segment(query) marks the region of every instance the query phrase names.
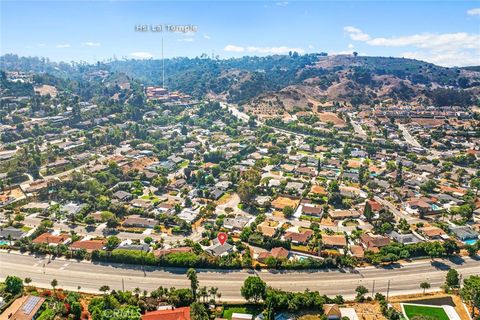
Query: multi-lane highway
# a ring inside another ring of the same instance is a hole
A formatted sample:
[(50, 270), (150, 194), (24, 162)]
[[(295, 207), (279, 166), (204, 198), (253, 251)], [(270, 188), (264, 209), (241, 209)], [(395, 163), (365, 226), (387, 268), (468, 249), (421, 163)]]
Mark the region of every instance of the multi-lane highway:
[[(308, 288), (329, 295), (341, 294), (348, 298), (353, 297), (355, 288), (359, 285), (364, 285), (371, 290), (375, 284), (375, 292), (386, 293), (388, 284), (390, 280), (390, 295), (417, 292), (421, 292), (419, 284), (424, 281), (428, 281), (432, 286), (432, 290), (438, 289), (444, 282), (445, 275), (449, 267), (456, 268), (463, 277), (475, 274), (480, 274), (480, 262), (466, 257), (458, 261), (438, 260), (434, 262), (424, 260), (390, 268), (377, 268), (373, 267), (361, 268), (355, 270), (305, 271), (261, 272), (241, 270), (198, 270), (200, 286), (218, 287), (224, 301), (236, 301), (241, 300), (240, 289), (246, 276), (257, 274), (272, 287), (293, 291), (302, 291)], [(151, 291), (159, 286), (180, 288), (190, 286), (185, 274), (185, 270), (172, 268), (166, 269), (153, 268), (147, 267), (144, 272), (140, 266), (133, 266), (113, 264), (102, 264), (59, 259), (52, 260), (49, 264), (47, 258), (15, 253), (0, 252), (0, 278), (4, 279), (7, 275), (16, 275), (22, 278), (28, 277), (33, 280), (32, 284), (41, 287), (50, 287), (51, 279), (57, 279), (60, 287), (71, 290), (77, 290), (80, 285), (82, 291), (98, 293), (99, 286), (106, 285), (113, 289), (126, 289), (131, 290), (137, 287), (143, 290)]]

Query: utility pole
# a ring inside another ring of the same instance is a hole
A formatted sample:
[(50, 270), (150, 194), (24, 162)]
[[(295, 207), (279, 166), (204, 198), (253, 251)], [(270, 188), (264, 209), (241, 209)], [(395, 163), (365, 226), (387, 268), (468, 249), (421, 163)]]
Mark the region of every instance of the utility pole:
[(124, 280), (124, 278), (122, 278), (122, 291), (125, 291)]
[(375, 280), (373, 280), (372, 293), (372, 299), (374, 297), (375, 287)]
[(388, 280), (387, 291), (386, 301), (388, 302), (389, 298), (390, 283), (390, 280)]

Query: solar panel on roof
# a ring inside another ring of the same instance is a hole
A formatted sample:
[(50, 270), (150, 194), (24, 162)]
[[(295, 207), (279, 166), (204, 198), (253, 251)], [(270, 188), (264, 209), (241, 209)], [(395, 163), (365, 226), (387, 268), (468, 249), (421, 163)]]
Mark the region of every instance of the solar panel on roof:
[(32, 296), (31, 297), (30, 296), (26, 302), (25, 302), (23, 307), (22, 310), (25, 314), (29, 315), (35, 307), (40, 300), (40, 297)]

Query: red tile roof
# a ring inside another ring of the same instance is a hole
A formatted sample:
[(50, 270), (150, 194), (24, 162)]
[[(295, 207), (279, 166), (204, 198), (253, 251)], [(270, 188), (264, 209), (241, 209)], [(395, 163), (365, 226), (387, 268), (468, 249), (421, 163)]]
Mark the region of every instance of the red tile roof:
[(171, 310), (160, 310), (156, 311), (148, 312), (141, 316), (141, 320), (190, 320), (190, 307), (181, 307), (183, 308), (178, 308)]
[(71, 244), (69, 248), (76, 249), (84, 249), (88, 251), (99, 250), (100, 250), (105, 246), (106, 240), (102, 239), (103, 240), (91, 240), (77, 241)]
[(64, 234), (57, 235), (53, 235), (47, 232), (42, 234), (36, 238), (31, 242), (36, 243), (42, 243), (55, 244), (59, 244), (63, 243), (69, 238), (68, 235)]
[(276, 248), (272, 248), (270, 252), (273, 257), (277, 259), (285, 259), (288, 257), (289, 253), (290, 252), (286, 249), (282, 247), (278, 247)]
[(300, 243), (304, 243), (308, 241), (308, 240), (313, 234), (314, 233), (310, 230), (307, 230), (302, 233), (292, 232), (287, 232), (284, 237), (287, 240), (289, 240)]

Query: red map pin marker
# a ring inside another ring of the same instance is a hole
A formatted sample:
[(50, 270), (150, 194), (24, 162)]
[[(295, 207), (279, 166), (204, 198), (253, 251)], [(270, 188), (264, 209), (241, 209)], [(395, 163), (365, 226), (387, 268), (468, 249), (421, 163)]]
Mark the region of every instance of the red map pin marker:
[(227, 234), (222, 232), (223, 233), (218, 233), (217, 238), (221, 245), (224, 245), (225, 241), (226, 243), (227, 238)]

